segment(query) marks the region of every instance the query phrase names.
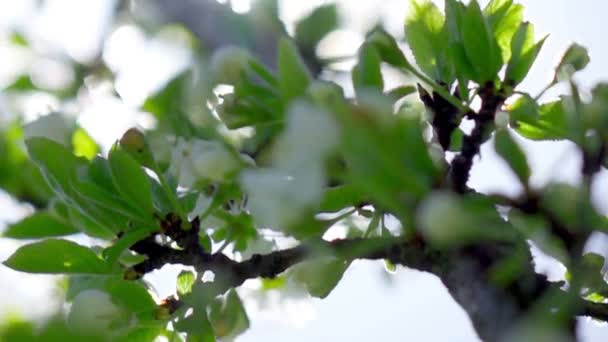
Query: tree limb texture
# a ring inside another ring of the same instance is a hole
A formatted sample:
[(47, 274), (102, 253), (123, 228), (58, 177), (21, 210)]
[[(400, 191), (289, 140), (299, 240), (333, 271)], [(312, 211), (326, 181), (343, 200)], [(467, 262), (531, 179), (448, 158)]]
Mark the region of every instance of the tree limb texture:
[[(260, 277), (267, 278), (274, 278), (291, 267), (303, 261), (326, 256), (342, 258), (346, 260), (365, 259), (372, 260), (387, 259), (396, 264), (415, 269), (432, 273), (438, 276), (448, 289), (453, 298), (461, 305), (468, 314), (479, 336), (485, 341), (496, 341), (507, 335), (516, 324), (551, 285), (543, 276), (534, 273), (531, 263), (527, 263), (528, 268), (519, 273), (514, 281), (504, 284), (498, 284), (491, 279), (489, 271), (508, 254), (514, 250), (512, 245), (501, 243), (465, 247), (449, 251), (437, 251), (422, 243), (415, 241), (408, 242), (398, 238), (355, 238), (329, 241), (321, 240), (310, 241), (291, 248), (273, 252), (263, 255), (255, 254), (248, 260), (236, 261), (220, 253), (211, 254), (202, 250), (192, 251), (157, 245), (152, 239), (144, 240), (131, 248), (137, 252), (148, 256), (147, 260), (133, 267), (131, 271), (141, 276), (166, 264), (180, 264), (193, 267), (201, 274), (207, 271), (211, 271), (222, 280), (220, 287), (215, 289), (215, 294), (223, 294), (226, 290), (242, 285), (246, 280)], [(603, 320), (608, 319), (608, 305), (583, 301), (576, 314)]]

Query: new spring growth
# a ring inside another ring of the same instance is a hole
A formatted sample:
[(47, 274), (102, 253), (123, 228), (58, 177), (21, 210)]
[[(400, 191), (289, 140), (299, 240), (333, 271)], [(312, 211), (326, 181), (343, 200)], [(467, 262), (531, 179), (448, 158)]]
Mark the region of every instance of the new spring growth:
[(148, 145), (145, 139), (144, 134), (135, 128), (131, 128), (124, 133), (119, 142), (121, 148), (127, 152), (142, 165), (151, 169), (155, 169), (155, 162)]

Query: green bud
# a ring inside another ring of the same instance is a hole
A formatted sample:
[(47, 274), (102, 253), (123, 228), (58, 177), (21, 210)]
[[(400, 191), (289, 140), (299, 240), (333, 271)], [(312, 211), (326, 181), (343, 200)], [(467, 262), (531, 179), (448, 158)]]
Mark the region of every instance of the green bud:
[(144, 136), (144, 134), (135, 128), (131, 128), (123, 134), (120, 140), (120, 147), (127, 152), (136, 160), (142, 165), (151, 169), (155, 169), (155, 162)]

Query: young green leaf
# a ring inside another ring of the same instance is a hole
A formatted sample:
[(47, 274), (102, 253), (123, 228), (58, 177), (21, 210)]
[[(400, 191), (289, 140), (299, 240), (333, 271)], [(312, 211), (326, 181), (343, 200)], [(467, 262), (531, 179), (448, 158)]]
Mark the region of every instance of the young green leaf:
[(519, 4), (513, 4), (513, 0), (492, 0), (484, 9), (484, 14), (487, 18), (488, 22), (501, 49), (502, 57), (502, 61), (508, 61), (511, 55), (511, 49), (510, 47), (513, 36), (523, 20), (523, 6)]
[(141, 283), (119, 279), (109, 279), (103, 289), (112, 296), (112, 301), (128, 311), (129, 312), (134, 314), (141, 320), (145, 319), (151, 321), (154, 317), (154, 312), (157, 306), (154, 300), (146, 288), (143, 283)]
[(110, 153), (108, 158), (110, 166), (113, 181), (116, 187), (125, 199), (129, 200), (130, 204), (142, 210), (144, 214), (152, 215), (151, 214), (153, 208), (151, 192), (151, 186), (148, 177), (138, 162), (133, 159), (128, 153), (115, 146)]
[(507, 66), (505, 77), (505, 82), (514, 87), (524, 79), (528, 73), (542, 47), (547, 37), (547, 36), (535, 43), (534, 40), (534, 26), (527, 22), (525, 22), (520, 25), (511, 42), (511, 57)]
[(111, 274), (111, 267), (96, 255), (91, 249), (67, 240), (53, 239), (49, 239), (22, 246), (2, 264), (15, 270), (31, 273), (66, 274)]
[(466, 55), (472, 66), (475, 72), (475, 77), (472, 79), (479, 84), (494, 80), (502, 65), (502, 54), (499, 46), (488, 22), (484, 16), (476, 0), (472, 0), (467, 7), (462, 22), (461, 33)]
[(177, 293), (181, 296), (191, 292), (194, 284), (196, 280), (195, 274), (193, 272), (189, 271), (183, 271), (181, 272), (180, 272), (177, 278)]
[(421, 197), (429, 190), (437, 172), (422, 136), (422, 126), (419, 120), (389, 114), (391, 104), (387, 103), (387, 109), (383, 104), (355, 107), (350, 114), (340, 118), (343, 128), (343, 146), (344, 156), (349, 166), (349, 177), (352, 182), (361, 192), (370, 196), (369, 200), (373, 200), (385, 207), (407, 216), (406, 208), (401, 202)]
[(396, 42), (394, 37), (393, 37), (385, 31), (379, 28), (376, 28), (367, 35), (366, 40), (369, 43), (375, 46), (382, 60), (383, 61), (393, 66), (402, 70), (411, 68), (410, 64)]
[(325, 191), (323, 197), (319, 206), (319, 210), (325, 212), (335, 212), (350, 206), (355, 206), (363, 200), (361, 194), (356, 187), (350, 184), (348, 184), (330, 188)]
[(336, 28), (338, 24), (338, 13), (336, 4), (329, 4), (316, 7), (311, 13), (311, 14), (296, 23), (294, 38), (298, 45), (310, 50), (313, 50), (321, 40), (325, 36)]
[(406, 18), (405, 27), (406, 38), (411, 48), (417, 63), (424, 72), (434, 80), (440, 80), (450, 85), (453, 80), (453, 71), (447, 57), (448, 53), (448, 34), (444, 16), (434, 3), (429, 0), (415, 0), (410, 2), (411, 6), (408, 17)]
[(442, 247), (453, 246), (461, 246), (480, 241), (499, 241), (504, 239), (508, 240), (513, 238), (513, 232), (497, 211), (493, 202), (483, 196), (473, 195), (461, 197), (449, 192), (434, 192), (425, 198), (417, 214), (417, 226), (422, 234), (432, 243)]
[(296, 46), (288, 37), (282, 37), (279, 42), (277, 62), (278, 64), (279, 82), (279, 86), (284, 102), (289, 102), (295, 98), (304, 95), (307, 88), (311, 80), (311, 76), (303, 60), (300, 55)]
[(512, 125), (519, 134), (529, 139), (535, 140), (564, 139), (569, 136), (569, 128), (567, 115), (562, 100), (554, 101), (538, 106), (535, 101), (528, 96), (523, 96), (508, 108), (512, 119)]
[(143, 227), (141, 228), (135, 229), (128, 232), (121, 236), (119, 240), (107, 248), (103, 250), (102, 255), (110, 265), (114, 265), (118, 261), (120, 257), (126, 250), (139, 241), (150, 235), (154, 231), (155, 227)]
[(367, 89), (371, 89), (379, 91), (383, 91), (384, 84), (381, 69), (381, 59), (376, 49), (372, 44), (364, 43), (359, 50), (359, 61), (352, 71), (352, 82), (357, 92)]
[(99, 151), (99, 147), (93, 138), (81, 127), (77, 127), (72, 134), (72, 139), (71, 141), (74, 155), (86, 158), (87, 159), (93, 159)]
[(563, 56), (556, 69), (554, 78), (554, 82), (555, 82), (561, 79), (567, 79), (571, 77), (574, 73), (583, 69), (587, 66), (590, 61), (587, 49), (579, 44), (573, 43), (566, 51)]
[(237, 292), (233, 289), (230, 289), (224, 298), (218, 299), (211, 304), (209, 312), (209, 320), (217, 337), (224, 338), (234, 338), (249, 328), (249, 320), (243, 305)]
[(344, 273), (350, 264), (345, 261), (340, 259), (322, 259), (324, 260), (311, 261), (301, 265), (295, 270), (295, 276), (296, 280), (304, 284), (310, 295), (322, 299), (328, 296), (342, 278)]
[[(454, 66), (457, 79), (459, 80), (459, 84), (466, 85), (467, 81), (476, 78), (476, 73), (471, 62), (467, 56), (461, 30), (465, 19), (466, 8), (463, 3), (455, 0), (446, 0), (445, 4), (446, 20), (445, 19), (448, 36), (448, 52)], [(466, 86), (462, 86), (461, 89), (467, 89)], [(465, 92), (461, 92), (461, 95), (465, 96)]]
[(39, 137), (34, 137), (26, 140), (26, 145), (30, 156), (35, 163), (41, 170), (45, 178), (53, 190), (57, 193), (68, 197), (71, 192), (70, 187), (70, 182), (75, 176), (76, 168), (81, 161), (74, 156), (66, 147), (50, 139)]
[(522, 184), (527, 187), (531, 172), (525, 155), (522, 149), (515, 141), (507, 129), (500, 129), (496, 131), (494, 139), (494, 147), (497, 153), (506, 161), (517, 176)]
[(78, 233), (79, 231), (71, 225), (60, 218), (44, 211), (39, 211), (8, 227), (2, 235), (5, 237), (17, 239), (35, 239), (49, 237), (68, 235)]

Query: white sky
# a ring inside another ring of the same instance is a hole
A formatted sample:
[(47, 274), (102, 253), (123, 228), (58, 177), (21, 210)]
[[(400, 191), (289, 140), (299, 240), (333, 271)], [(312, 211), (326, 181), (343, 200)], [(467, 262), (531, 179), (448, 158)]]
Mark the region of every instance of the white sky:
[[(236, 341), (307, 341), (311, 340), (388, 341), (476, 341), (475, 336), (464, 313), (449, 297), (445, 289), (434, 276), (400, 268), (396, 274), (387, 275), (381, 263), (355, 262), (348, 271), (339, 286), (324, 301), (295, 299), (282, 303), (271, 302), (270, 308), (250, 311), (252, 328)], [(118, 74), (117, 86), (126, 103), (111, 96), (107, 86), (102, 84), (94, 88), (83, 101), (87, 109), (79, 121), (106, 146), (133, 124), (145, 125), (149, 123), (134, 111), (138, 103), (165, 77), (185, 66), (189, 59), (188, 54), (174, 45), (170, 56), (157, 54), (168, 42), (156, 39), (145, 39), (136, 28), (128, 26), (114, 34), (107, 44), (105, 59)], [(589, 90), (596, 82), (608, 79), (608, 47), (605, 43), (605, 15), (608, 11), (608, 2), (601, 0), (520, 0), (526, 6), (526, 19), (535, 24), (537, 35), (552, 33), (539, 56), (538, 61), (521, 88), (535, 94), (552, 77), (552, 67), (569, 44), (575, 41), (589, 48), (592, 63), (577, 76), (583, 88)], [(10, 25), (27, 23), (28, 34), (39, 38), (37, 48), (52, 55), (62, 51), (79, 60), (89, 60), (103, 43), (95, 37), (109, 28), (104, 26), (111, 0), (51, 0), (41, 17), (33, 17), (31, 10), (32, 0), (0, 1), (0, 33)], [(0, 266), (0, 316), (16, 310), (29, 317), (42, 317), (54, 307), (52, 277), (24, 275)], [(550, 180), (577, 181), (575, 175), (580, 161), (568, 143), (524, 143), (534, 172), (533, 183), (539, 186)], [(347, 29), (365, 31), (380, 15), (392, 33), (399, 33), (407, 7), (407, 0), (340, 0), (343, 16), (348, 16)], [(471, 185), (482, 191), (500, 191), (513, 195), (514, 178), (487, 146), (481, 150), (482, 160), (473, 168)], [(0, 81), (19, 68), (27, 69), (33, 57), (9, 51), (0, 38), (0, 60), (13, 62), (0, 64)], [(288, 22), (292, 22), (322, 1), (282, 0), (282, 15)], [(28, 213), (24, 210), (13, 206), (6, 196), (0, 196), (0, 226)], [(608, 328), (586, 322), (583, 331), (586, 341), (604, 341), (608, 339)], [(608, 213), (608, 201), (601, 197), (603, 188), (608, 185), (608, 177), (605, 171), (597, 181), (596, 206), (604, 213)], [(18, 245), (12, 241), (0, 239), (0, 259), (6, 258)], [(341, 36), (347, 55), (357, 43), (355, 34), (343, 32)], [(157, 285), (164, 296), (173, 288), (174, 277)], [(33, 119), (45, 107), (37, 105), (25, 114)], [(247, 0), (232, 2), (239, 9), (247, 9)], [(150, 88), (140, 88), (143, 83)], [(164, 272), (154, 277), (162, 277)]]

